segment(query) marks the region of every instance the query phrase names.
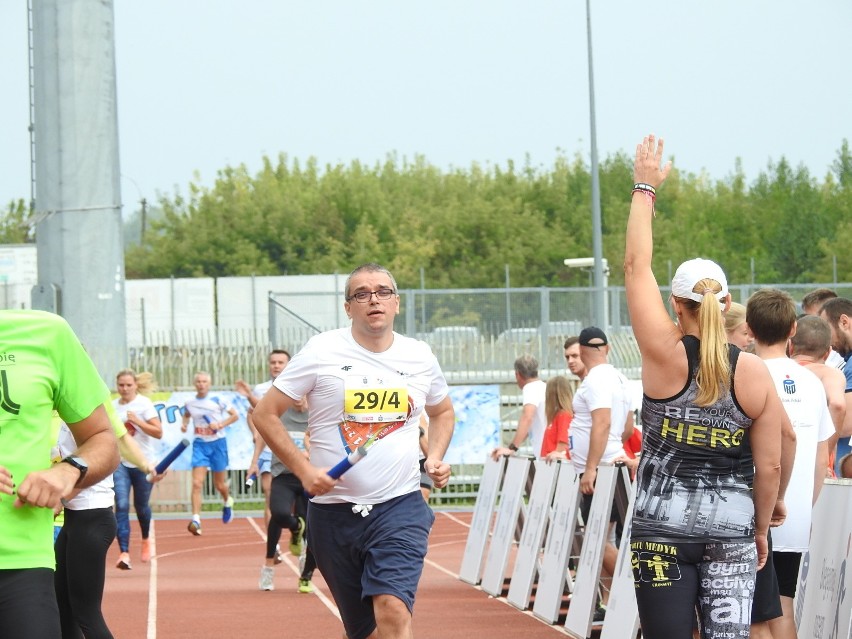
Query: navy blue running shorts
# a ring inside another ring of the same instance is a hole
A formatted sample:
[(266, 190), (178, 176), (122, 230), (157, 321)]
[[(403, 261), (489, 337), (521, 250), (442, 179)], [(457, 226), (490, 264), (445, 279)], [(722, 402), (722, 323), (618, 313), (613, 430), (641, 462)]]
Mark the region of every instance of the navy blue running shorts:
[(353, 510), (354, 504), (309, 504), (307, 530), (308, 544), (316, 558), (317, 565), (332, 593), (339, 610), (348, 639), (365, 639), (377, 627), (371, 598), (377, 595), (392, 595), (405, 603), (409, 611), (413, 610), (416, 590), (422, 572), (430, 531), (436, 517), (418, 491), (372, 506), (367, 517)]

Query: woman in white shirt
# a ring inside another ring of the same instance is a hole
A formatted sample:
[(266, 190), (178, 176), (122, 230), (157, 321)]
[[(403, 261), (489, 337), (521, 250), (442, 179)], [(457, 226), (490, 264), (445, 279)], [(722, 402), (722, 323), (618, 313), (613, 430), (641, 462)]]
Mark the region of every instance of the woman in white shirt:
[[(153, 378), (150, 373), (136, 374), (133, 370), (125, 369), (116, 374), (116, 386), (119, 396), (112, 402), (119, 419), (120, 419), (146, 459), (157, 459), (156, 440), (162, 437), (162, 425), (152, 401), (143, 394), (154, 391)], [(143, 563), (150, 560), (150, 544), (148, 539), (152, 514), (149, 504), (152, 485), (146, 478), (146, 472), (123, 458), (114, 475), (116, 532), (121, 555), (115, 567), (125, 570), (132, 569), (129, 551), (130, 533), (130, 494), (132, 489), (134, 506), (141, 531), (142, 540), (140, 558)]]

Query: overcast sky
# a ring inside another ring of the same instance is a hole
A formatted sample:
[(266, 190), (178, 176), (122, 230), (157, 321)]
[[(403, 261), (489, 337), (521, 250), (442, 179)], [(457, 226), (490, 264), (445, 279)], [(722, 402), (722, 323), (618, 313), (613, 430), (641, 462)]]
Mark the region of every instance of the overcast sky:
[[(153, 200), (197, 180), (209, 187), (222, 167), (244, 164), (256, 172), (263, 156), (316, 157), (323, 164), (359, 159), (371, 164), (393, 152), (408, 159), (418, 154), (442, 168), (522, 162), (528, 153), (533, 165), (549, 167), (558, 153), (589, 155), (589, 105), (585, 3), (581, 0), (305, 0), (125, 0), (115, 3), (121, 174), (125, 211), (134, 210), (141, 196)], [(599, 156), (631, 150), (647, 131), (663, 135), (679, 169), (723, 179), (732, 173), (739, 156), (749, 179), (783, 156), (823, 179), (844, 139), (852, 139), (852, 3), (847, 0), (718, 0), (711, 2), (610, 0), (592, 3), (593, 48)], [(28, 85), (26, 0), (1, 0), (0, 19), (0, 207), (14, 198), (29, 198)]]

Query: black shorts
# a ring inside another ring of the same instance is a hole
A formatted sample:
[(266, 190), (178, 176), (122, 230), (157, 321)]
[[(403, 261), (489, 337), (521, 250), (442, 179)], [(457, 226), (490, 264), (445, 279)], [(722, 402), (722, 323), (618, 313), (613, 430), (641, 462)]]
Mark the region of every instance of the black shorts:
[[(581, 494), (581, 498), (580, 509), (584, 524), (587, 522), (594, 494), (586, 495), (588, 494)], [(620, 518), (614, 497), (613, 499), (610, 517), (610, 522), (616, 522), (620, 523)], [(582, 478), (582, 474), (580, 474), (579, 478)]]
[(780, 595), (792, 598), (796, 597), (795, 596), (802, 553), (796, 552), (790, 552), (774, 551), (773, 557)]
[(757, 573), (755, 583), (755, 589), (751, 615), (752, 623), (764, 622), (781, 617), (783, 613), (782, 611), (778, 581), (774, 566), (772, 545), (771, 529), (768, 535), (768, 556), (765, 565)]

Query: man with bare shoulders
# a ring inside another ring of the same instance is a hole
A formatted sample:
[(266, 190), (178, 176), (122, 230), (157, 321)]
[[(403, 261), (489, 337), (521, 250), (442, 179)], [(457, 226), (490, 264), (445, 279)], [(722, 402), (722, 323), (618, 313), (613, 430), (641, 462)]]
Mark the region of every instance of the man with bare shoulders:
[(797, 320), (797, 330), (790, 342), (790, 356), (798, 363), (805, 366), (819, 378), (825, 388), (830, 416), (836, 431), (828, 441), (829, 455), (828, 467), (830, 477), (835, 476), (834, 468), (838, 436), (842, 431), (847, 408), (846, 401), (846, 380), (843, 372), (826, 364), (826, 359), (831, 349), (830, 345), (831, 335), (829, 326), (822, 318), (809, 315)]
[[(846, 401), (846, 414), (844, 420), (844, 425), (837, 442), (837, 456), (840, 457), (852, 451), (850, 444), (850, 435), (852, 435), (852, 300), (838, 297), (829, 300), (821, 307), (819, 315), (828, 322), (831, 332), (831, 347), (844, 358), (845, 364), (842, 370), (846, 379), (845, 397)], [(831, 365), (830, 360), (826, 364)]]

